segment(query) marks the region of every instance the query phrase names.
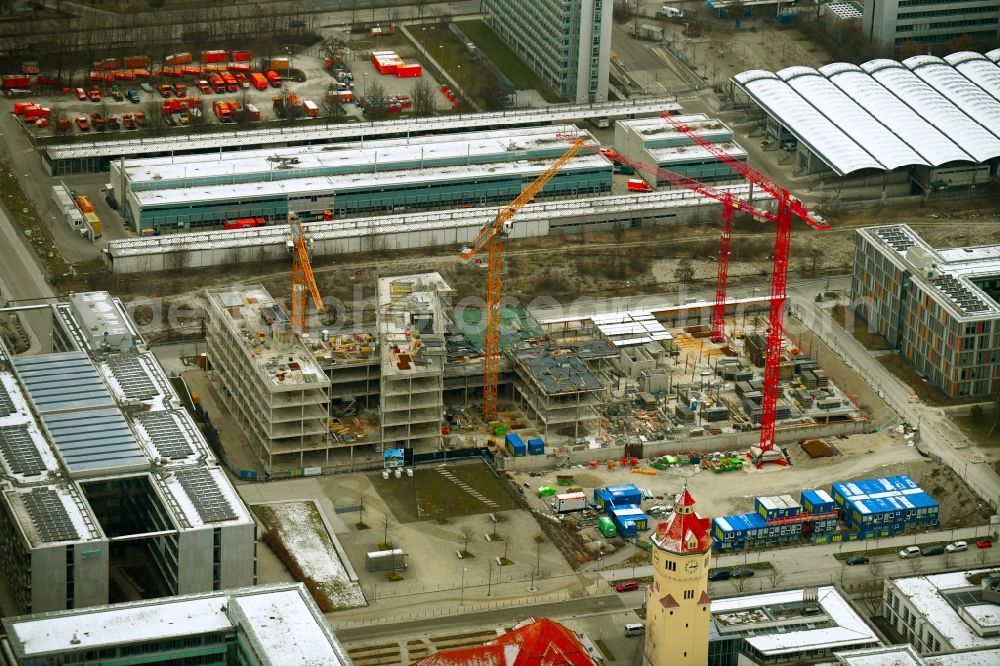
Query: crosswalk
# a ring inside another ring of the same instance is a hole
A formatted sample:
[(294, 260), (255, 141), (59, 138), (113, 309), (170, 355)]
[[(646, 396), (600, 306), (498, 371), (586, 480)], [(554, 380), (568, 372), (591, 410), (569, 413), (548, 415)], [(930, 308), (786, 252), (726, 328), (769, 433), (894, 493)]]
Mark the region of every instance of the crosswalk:
[(462, 490), (491, 509), (496, 509), (500, 508), (498, 504), (489, 498), (483, 495), (474, 488), (470, 486), (452, 473), (451, 471), (443, 466), (439, 466), (436, 471), (457, 486)]

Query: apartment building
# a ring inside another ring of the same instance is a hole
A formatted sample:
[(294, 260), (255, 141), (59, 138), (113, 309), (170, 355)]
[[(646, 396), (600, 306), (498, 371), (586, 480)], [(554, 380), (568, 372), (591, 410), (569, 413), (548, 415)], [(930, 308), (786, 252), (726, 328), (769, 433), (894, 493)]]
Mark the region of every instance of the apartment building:
[(992, 395), (1000, 388), (1000, 245), (944, 249), (936, 250), (923, 241), (910, 227), (903, 224), (860, 229), (856, 232), (855, 255), (852, 283), (852, 300), (856, 314), (870, 325), (871, 330), (885, 338), (930, 383), (952, 397)]
[(487, 23), (535, 72), (559, 94), (576, 103), (601, 102), (607, 100), (610, 65), (613, 0), (484, 0), (483, 5)]
[(922, 44), (945, 44), (951, 40), (966, 35), (977, 40), (994, 39), (1000, 35), (1000, 4), (993, 0), (869, 0), (864, 3), (862, 23), (865, 34), (875, 42), (886, 49), (895, 49), (905, 42), (914, 42)]

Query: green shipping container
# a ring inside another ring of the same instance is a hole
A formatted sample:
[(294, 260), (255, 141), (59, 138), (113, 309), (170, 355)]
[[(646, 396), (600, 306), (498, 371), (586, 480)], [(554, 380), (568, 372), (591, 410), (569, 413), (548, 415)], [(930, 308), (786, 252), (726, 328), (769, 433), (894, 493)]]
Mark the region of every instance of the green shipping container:
[(538, 496), (541, 497), (553, 496), (556, 492), (556, 488), (549, 486), (543, 486), (538, 488)]
[(612, 520), (607, 517), (601, 517), (598, 522), (598, 528), (599, 530), (605, 538), (614, 538), (617, 534), (617, 530)]

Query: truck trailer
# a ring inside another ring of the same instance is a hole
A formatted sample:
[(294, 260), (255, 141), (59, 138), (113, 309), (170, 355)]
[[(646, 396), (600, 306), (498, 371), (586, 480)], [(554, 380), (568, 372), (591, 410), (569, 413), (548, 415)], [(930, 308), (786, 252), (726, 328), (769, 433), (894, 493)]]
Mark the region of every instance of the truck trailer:
[(585, 494), (580, 491), (575, 493), (567, 493), (555, 495), (554, 507), (557, 513), (564, 513), (584, 510), (587, 506), (587, 499)]
[(399, 548), (395, 549), (367, 552), (365, 558), (366, 570), (370, 572), (383, 571), (405, 571), (408, 567), (408, 562), (407, 555)]

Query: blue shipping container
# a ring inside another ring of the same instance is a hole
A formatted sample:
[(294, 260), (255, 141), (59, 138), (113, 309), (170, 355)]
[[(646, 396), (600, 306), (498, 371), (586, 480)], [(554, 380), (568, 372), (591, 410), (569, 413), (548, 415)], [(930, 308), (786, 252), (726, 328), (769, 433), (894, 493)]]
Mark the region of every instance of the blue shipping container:
[(540, 438), (530, 438), (527, 442), (528, 451), (529, 455), (543, 455), (545, 446), (544, 441)]
[(505, 437), (505, 444), (507, 449), (513, 456), (518, 457), (526, 456), (527, 448), (525, 443), (519, 435), (515, 433), (508, 433)]

